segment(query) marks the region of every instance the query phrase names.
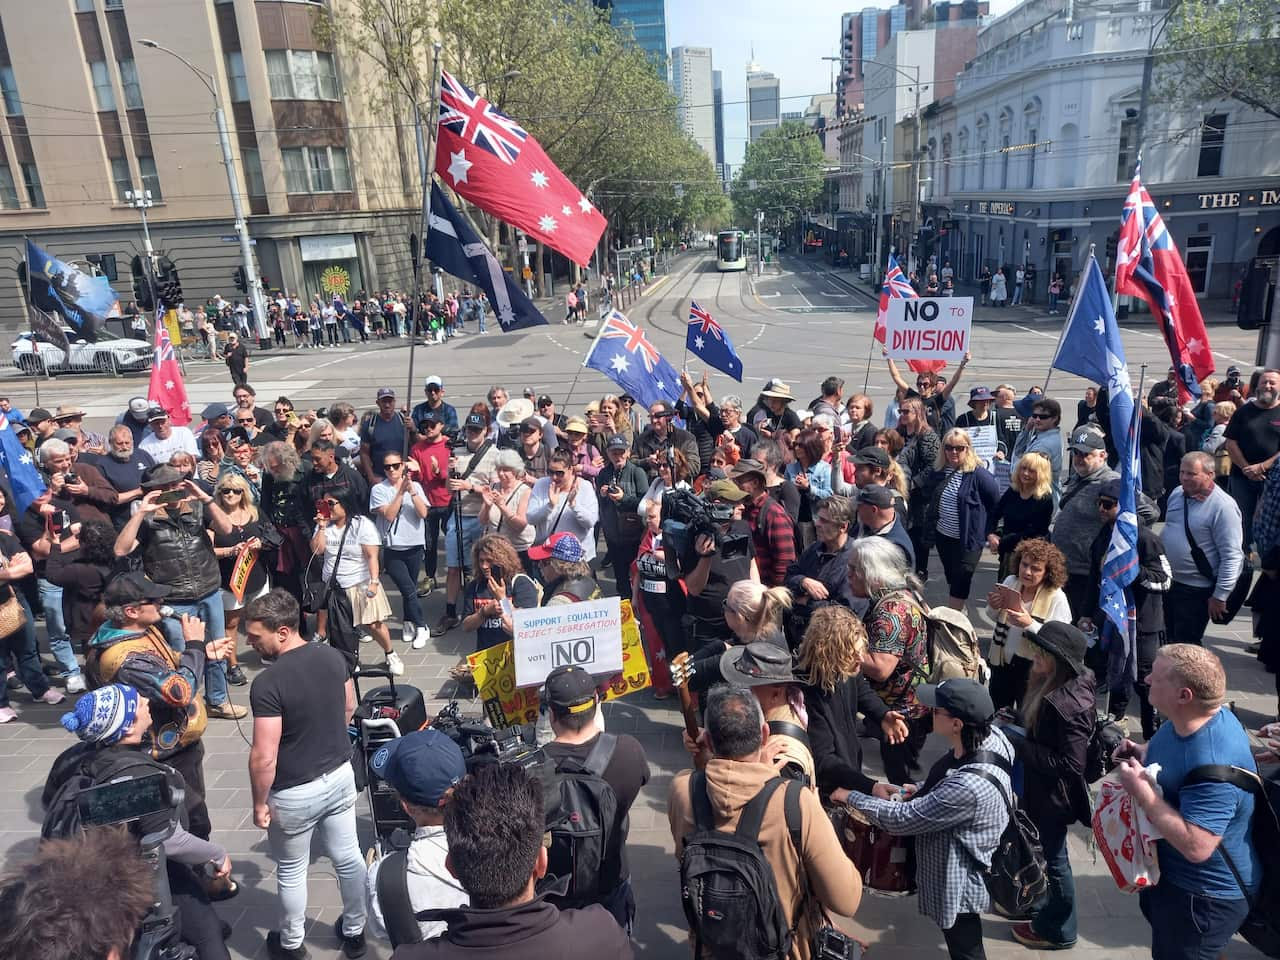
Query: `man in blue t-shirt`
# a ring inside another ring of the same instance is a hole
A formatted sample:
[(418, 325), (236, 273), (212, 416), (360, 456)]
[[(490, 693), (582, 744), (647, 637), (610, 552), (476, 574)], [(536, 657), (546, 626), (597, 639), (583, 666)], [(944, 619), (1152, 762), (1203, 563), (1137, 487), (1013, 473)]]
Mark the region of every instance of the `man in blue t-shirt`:
[[(1144, 747), (1126, 740), (1116, 755), (1124, 757), (1119, 768), (1121, 781), (1133, 799), (1146, 812), (1157, 834), (1161, 878), (1156, 886), (1140, 891), (1140, 906), (1152, 929), (1152, 960), (1210, 960), (1216, 958), (1247, 917), (1249, 907), (1241, 882), (1253, 893), (1261, 878), (1261, 867), (1249, 834), (1255, 797), (1234, 785), (1212, 782), (1185, 783), (1193, 769), (1209, 764), (1225, 764), (1256, 771), (1245, 730), (1232, 712), (1221, 708), (1226, 694), (1226, 676), (1218, 656), (1200, 646), (1170, 643), (1159, 650), (1150, 677), (1150, 703), (1168, 720)], [(1158, 783), (1164, 795), (1159, 795), (1142, 768), (1159, 763)], [(1224, 856), (1229, 856), (1240, 876), (1239, 883)]]
[(360, 427), (360, 458), (361, 470), (372, 488), (384, 478), (383, 462), (386, 454), (393, 452), (403, 453), (411, 446), (416, 437), (407, 414), (396, 409), (396, 395), (391, 387), (382, 387), (376, 392), (377, 413), (365, 418)]

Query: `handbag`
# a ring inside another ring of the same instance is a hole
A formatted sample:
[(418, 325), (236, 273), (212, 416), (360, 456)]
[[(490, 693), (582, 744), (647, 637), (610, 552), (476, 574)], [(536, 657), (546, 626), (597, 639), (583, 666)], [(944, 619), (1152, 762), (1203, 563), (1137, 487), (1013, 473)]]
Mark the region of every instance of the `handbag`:
[[(1213, 617), (1213, 623), (1220, 625), (1230, 624), (1247, 599), (1253, 579), (1253, 568), (1248, 556), (1244, 556), (1239, 575), (1227, 598), (1225, 613), (1220, 617)], [(1195, 541), (1189, 526), (1189, 505), (1184, 493), (1183, 504), (1183, 517), (1184, 531), (1194, 563), (1200, 575), (1212, 583), (1216, 583), (1217, 578), (1209, 563), (1207, 556)]]
[(0, 639), (5, 639), (22, 629), (27, 623), (27, 616), (22, 604), (15, 590), (10, 588), (10, 597), (0, 605)]
[(323, 568), (323, 551), (314, 552), (308, 563), (302, 586), (302, 606), (305, 612), (315, 614), (326, 608), (334, 584), (346, 538), (351, 526), (351, 521), (349, 518), (340, 538), (333, 572), (328, 579), (322, 579), (311, 576), (318, 560)]

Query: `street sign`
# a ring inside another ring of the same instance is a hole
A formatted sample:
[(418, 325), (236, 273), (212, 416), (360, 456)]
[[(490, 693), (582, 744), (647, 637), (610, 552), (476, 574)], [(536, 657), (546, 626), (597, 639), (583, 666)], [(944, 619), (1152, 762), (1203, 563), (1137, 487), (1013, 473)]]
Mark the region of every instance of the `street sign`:
[(528, 243), (526, 237), (523, 235), (519, 235), (517, 242), (517, 248), (519, 253), (524, 254), (528, 254)]
[[(235, 243), (239, 243), (239, 237), (235, 235), (225, 235), (220, 237), (221, 242)], [(250, 238), (248, 242), (251, 245), (256, 245), (256, 239)]]

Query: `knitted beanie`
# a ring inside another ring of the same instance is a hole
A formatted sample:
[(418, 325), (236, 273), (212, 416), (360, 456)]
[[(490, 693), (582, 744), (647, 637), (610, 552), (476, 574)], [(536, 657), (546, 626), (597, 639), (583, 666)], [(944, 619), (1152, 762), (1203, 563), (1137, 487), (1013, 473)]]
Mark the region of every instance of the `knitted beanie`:
[(76, 734), (82, 741), (109, 745), (121, 739), (133, 724), (138, 708), (139, 693), (135, 688), (121, 684), (111, 684), (85, 694), (77, 701), (73, 711), (62, 715), (61, 722), (65, 729)]

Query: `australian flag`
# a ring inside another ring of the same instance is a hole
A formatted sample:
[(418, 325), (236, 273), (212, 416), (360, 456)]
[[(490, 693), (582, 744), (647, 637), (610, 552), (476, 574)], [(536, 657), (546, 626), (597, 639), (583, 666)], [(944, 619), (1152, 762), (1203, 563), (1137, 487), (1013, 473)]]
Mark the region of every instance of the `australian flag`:
[(1142, 182), (1139, 161), (1124, 206), (1117, 247), (1116, 292), (1136, 296), (1146, 301), (1157, 319), (1179, 378), (1179, 403), (1200, 395), (1199, 382), (1214, 372), (1214, 365), (1206, 330), (1189, 276), (1175, 244), (1154, 203)]
[(35, 465), (32, 454), (23, 446), (10, 426), (6, 417), (0, 412), (0, 463), (7, 473), (13, 493), (17, 515), (21, 515), (46, 488), (43, 478)]
[(547, 320), (518, 286), (510, 274), (506, 273), (488, 248), (449, 201), (441, 187), (432, 182), (430, 217), (425, 253), (432, 262), (450, 274), (474, 285), (485, 292), (503, 330), (509, 331), (547, 324)]
[(686, 341), (687, 349), (708, 365), (732, 377), (740, 383), (743, 378), (743, 365), (727, 333), (708, 311), (700, 307), (695, 300), (691, 302)]
[(1125, 638), (1133, 639), (1136, 619), (1130, 588), (1138, 573), (1136, 498), (1141, 479), (1138, 438), (1139, 409), (1135, 404), (1124, 352), (1108, 289), (1097, 261), (1091, 257), (1085, 270), (1081, 290), (1067, 318), (1053, 366), (1107, 387), (1111, 434), (1117, 451), (1121, 475), (1119, 512), (1101, 570), (1100, 604), (1107, 626)]
[(643, 329), (617, 310), (613, 310), (602, 323), (600, 331), (583, 364), (600, 372), (612, 380), (644, 406), (648, 407), (659, 401), (675, 402), (680, 394), (679, 375), (648, 339)]

